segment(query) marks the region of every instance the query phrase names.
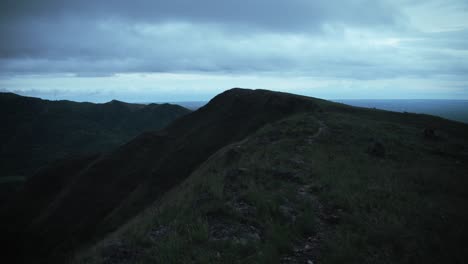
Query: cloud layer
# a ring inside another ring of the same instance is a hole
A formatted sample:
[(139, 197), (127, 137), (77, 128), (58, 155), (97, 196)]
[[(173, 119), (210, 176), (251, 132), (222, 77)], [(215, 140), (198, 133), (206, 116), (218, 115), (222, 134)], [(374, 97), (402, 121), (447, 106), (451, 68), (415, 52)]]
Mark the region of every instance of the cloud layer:
[(0, 2), (0, 88), (9, 89), (6, 85), (12, 85), (11, 79), (23, 76), (64, 74), (78, 78), (140, 73), (162, 73), (226, 75), (235, 74), (245, 76), (254, 75), (299, 78), (314, 78), (330, 80), (383, 81), (394, 79), (432, 79), (436, 83), (451, 83), (457, 87), (468, 84), (468, 5), (463, 0), (435, 1), (381, 1), (363, 0), (329, 1), (291, 0), (287, 1), (247, 0), (243, 1), (189, 0), (162, 1), (158, 0), (116, 1), (62, 1), (56, 0), (34, 1), (7, 1)]

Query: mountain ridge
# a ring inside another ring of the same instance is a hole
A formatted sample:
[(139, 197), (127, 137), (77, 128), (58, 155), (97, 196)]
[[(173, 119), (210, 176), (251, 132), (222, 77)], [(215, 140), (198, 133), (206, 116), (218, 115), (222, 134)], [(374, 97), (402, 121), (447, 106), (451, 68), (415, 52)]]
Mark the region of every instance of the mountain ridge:
[[(105, 151), (125, 142), (143, 131), (161, 128), (176, 117), (190, 112), (184, 108), (174, 105), (154, 105), (148, 106), (112, 101), (104, 104), (80, 103), (65, 100), (57, 101), (44, 100), (32, 97), (25, 97), (11, 93), (0, 93), (0, 118), (3, 124), (0, 133), (4, 139), (1, 145), (0, 153), (2, 157), (2, 176), (13, 174), (26, 177), (48, 162), (64, 157), (68, 153), (74, 154)], [(26, 157), (22, 163), (18, 163), (16, 157)], [(34, 154), (28, 154), (33, 150)]]
[[(43, 176), (37, 177), (61, 178), (64, 173), (72, 176), (52, 195), (45, 198), (46, 202), (30, 209), (28, 201), (42, 199), (41, 184), (31, 184), (17, 203), (12, 205), (6, 218), (15, 221), (8, 224), (11, 238), (20, 243), (26, 241), (26, 247), (18, 248), (38, 262), (60, 261), (85, 245), (94, 243), (123, 225), (185, 181), (207, 161), (227, 146), (246, 139), (259, 131), (263, 131), (247, 152), (232, 150), (227, 153), (225, 158), (229, 163), (252, 153), (247, 171), (256, 171), (255, 158), (266, 159), (268, 166), (258, 167), (263, 180), (258, 183), (260, 187), (271, 177), (295, 181), (296, 177), (286, 169), (274, 169), (270, 159), (286, 165), (292, 158), (298, 169), (304, 168), (300, 175), (310, 175), (312, 170), (320, 170), (309, 165), (317, 162), (299, 154), (310, 153), (319, 157), (326, 171), (338, 155), (340, 161), (355, 156), (363, 160), (357, 160), (377, 171), (373, 164), (384, 162), (400, 164), (403, 160), (391, 152), (393, 148), (400, 151), (402, 157), (410, 158), (411, 148), (395, 143), (400, 133), (405, 135), (410, 146), (427, 152), (426, 148), (439, 153), (434, 164), (454, 158), (463, 160), (468, 126), (425, 115), (406, 114), (352, 107), (314, 98), (263, 90), (251, 90), (235, 88), (216, 96), (208, 104), (196, 111), (181, 117), (160, 131), (144, 133), (110, 153), (79, 160), (63, 170), (50, 168), (42, 171)], [(429, 126), (435, 126), (444, 140), (423, 139), (422, 130)], [(221, 180), (230, 173), (222, 167), (214, 168), (212, 172), (208, 167), (208, 172)], [(314, 152), (314, 146), (319, 149), (334, 148), (340, 152), (331, 153), (325, 158), (320, 156), (322, 152)], [(275, 142), (283, 142), (285, 149), (275, 149)], [(245, 173), (244, 167), (233, 168), (237, 174)], [(24, 212), (33, 212), (25, 219), (17, 218)], [(274, 194), (270, 191), (263, 192), (266, 198)], [(463, 172), (464, 167), (457, 168), (456, 173)], [(305, 176), (298, 176), (297, 181), (303, 181)], [(254, 179), (256, 174), (246, 173)], [(310, 210), (303, 206), (297, 210)], [(218, 223), (208, 223), (208, 228)], [(276, 213), (272, 214), (267, 217), (277, 217)], [(396, 134), (385, 134), (387, 130)], [(335, 214), (326, 213), (327, 218)], [(185, 212), (194, 213), (189, 208)], [(462, 140), (460, 144), (453, 140)]]
[[(467, 125), (425, 115), (407, 114), (348, 107), (315, 100), (320, 106), (316, 112), (302, 112), (267, 124), (243, 139), (223, 147), (210, 156), (183, 181), (171, 189), (132, 219), (93, 245), (82, 250), (72, 263), (308, 263), (412, 263), (416, 262), (433, 263), (463, 263), (467, 256), (463, 251), (463, 240), (468, 233), (465, 225), (468, 215), (462, 209), (468, 197), (464, 188), (468, 185), (466, 176), (468, 155)], [(429, 136), (423, 131), (435, 124), (437, 137)]]
[[(35, 221), (34, 230), (47, 230), (46, 226), (53, 229), (47, 233), (80, 237), (92, 233), (97, 221), (109, 218), (105, 215), (117, 208), (117, 212), (113, 212), (112, 222), (115, 218), (117, 222), (103, 224), (101, 230), (121, 224), (121, 220), (133, 215), (157, 197), (158, 191), (166, 190), (187, 176), (201, 162), (219, 148), (230, 142), (241, 139), (264, 124), (295, 112), (316, 109), (315, 104), (306, 97), (264, 91), (260, 90), (256, 91), (239, 89), (233, 89), (216, 97), (206, 106), (197, 111), (182, 117), (160, 132), (146, 132), (110, 154), (102, 155), (93, 161), (93, 165), (78, 173), (79, 178), (66, 188), (67, 193), (61, 192), (60, 201), (54, 201), (55, 209), (48, 213), (49, 217), (41, 217), (42, 225)], [(127, 203), (136, 205), (134, 209), (130, 206), (123, 207), (119, 213), (119, 206), (127, 196), (136, 201)], [(106, 186), (105, 189), (94, 189), (89, 186)], [(97, 208), (95, 200), (99, 200), (103, 204)], [(155, 162), (150, 159), (155, 156), (160, 158)], [(52, 235), (47, 235), (47, 240), (54, 240)], [(25, 193), (38, 193), (32, 190), (26, 190)], [(69, 220), (64, 221), (60, 217), (65, 215)], [(58, 245), (60, 238), (56, 240), (52, 244)], [(168, 180), (165, 175), (174, 175)], [(81, 210), (70, 210), (70, 208), (80, 208)], [(83, 209), (87, 212), (83, 219)], [(29, 196), (26, 200), (36, 199)]]

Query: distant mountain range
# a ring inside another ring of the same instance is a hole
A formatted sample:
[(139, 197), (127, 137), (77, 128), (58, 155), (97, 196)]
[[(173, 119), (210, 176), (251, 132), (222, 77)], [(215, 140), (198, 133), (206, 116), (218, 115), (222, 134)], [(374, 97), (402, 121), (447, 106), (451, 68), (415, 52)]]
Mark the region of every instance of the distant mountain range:
[(153, 104), (145, 105), (124, 103), (115, 100), (104, 104), (82, 103), (67, 101), (50, 101), (29, 97), (25, 97), (10, 93), (0, 93), (0, 135), (2, 139), (0, 143), (0, 185), (4, 188), (13, 188), (17, 183), (33, 174), (40, 168), (47, 165), (56, 160), (72, 155), (79, 155), (107, 151), (122, 144), (143, 132), (160, 129), (175, 119), (190, 112), (190, 111), (178, 105), (162, 104)]
[[(393, 112), (355, 107), (314, 98), (270, 91), (235, 88), (224, 92), (196, 111), (183, 115), (163, 129), (143, 133), (110, 152), (71, 157), (47, 166), (28, 179), (24, 187), (2, 210), (0, 230), (6, 244), (1, 246), (16, 263), (312, 263), (441, 263), (462, 263), (467, 256), (463, 242), (468, 234), (468, 213), (464, 210), (468, 197), (468, 125), (428, 115)], [(142, 106), (124, 106), (138, 112)]]

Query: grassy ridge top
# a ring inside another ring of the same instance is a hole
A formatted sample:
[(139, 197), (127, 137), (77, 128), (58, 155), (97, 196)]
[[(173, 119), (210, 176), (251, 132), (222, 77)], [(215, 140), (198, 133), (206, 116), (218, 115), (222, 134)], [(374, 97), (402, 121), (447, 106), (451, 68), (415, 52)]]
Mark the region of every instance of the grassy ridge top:
[[(356, 108), (316, 101), (322, 111), (295, 115), (266, 125), (246, 138), (220, 149), (195, 170), (187, 179), (168, 192), (145, 211), (94, 246), (80, 253), (73, 263), (311, 263), (403, 263), (464, 263), (468, 258), (464, 249), (466, 245), (468, 215), (464, 208), (468, 198), (468, 163), (468, 126), (425, 115), (402, 114)], [(437, 125), (438, 138), (428, 138), (424, 133), (424, 128)]]

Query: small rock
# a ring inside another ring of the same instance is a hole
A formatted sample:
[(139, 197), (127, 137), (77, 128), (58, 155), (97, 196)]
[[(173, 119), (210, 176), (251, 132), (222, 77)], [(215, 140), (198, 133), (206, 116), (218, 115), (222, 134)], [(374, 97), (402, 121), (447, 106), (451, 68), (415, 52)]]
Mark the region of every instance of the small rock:
[(226, 241), (230, 240), (236, 243), (245, 244), (251, 241), (257, 241), (261, 240), (260, 230), (253, 226), (229, 221), (225, 221), (225, 219), (216, 218), (212, 218), (208, 220), (209, 224), (209, 235), (211, 240), (218, 241)]

